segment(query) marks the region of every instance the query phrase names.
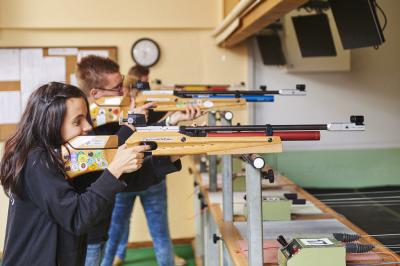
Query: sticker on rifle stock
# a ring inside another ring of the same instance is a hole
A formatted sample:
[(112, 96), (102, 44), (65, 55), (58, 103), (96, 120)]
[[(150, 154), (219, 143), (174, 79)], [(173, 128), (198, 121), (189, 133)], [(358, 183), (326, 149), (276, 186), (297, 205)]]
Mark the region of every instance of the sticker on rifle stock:
[(146, 99), (148, 100), (146, 101), (151, 102), (168, 102), (172, 100), (169, 98), (152, 98), (150, 97)]
[(89, 143), (96, 137), (94, 136), (80, 136), (76, 138), (69, 141), (70, 145), (75, 148), (78, 148), (84, 145), (88, 145), (86, 144)]
[(107, 97), (106, 99), (105, 97), (104, 104), (105, 105), (120, 105), (122, 101), (122, 97)]
[(106, 113), (104, 109), (103, 108), (99, 108), (97, 115), (93, 117), (96, 117), (96, 122), (97, 126), (103, 125), (106, 124)]
[(151, 91), (142, 91), (142, 95), (173, 95), (173, 90), (153, 90), (155, 91), (149, 90)]
[(167, 142), (176, 141), (176, 138), (166, 137), (150, 137), (146, 138), (144, 138), (140, 141), (146, 142), (147, 141), (162, 141)]
[(204, 101), (203, 106), (207, 108), (210, 108), (214, 106), (214, 103), (211, 101)]
[(86, 170), (95, 171), (102, 170), (108, 167), (108, 163), (105, 157), (105, 153), (101, 149), (97, 151), (84, 151), (72, 152), (70, 156), (71, 159), (66, 162), (65, 166), (67, 171), (76, 172), (81, 172)]

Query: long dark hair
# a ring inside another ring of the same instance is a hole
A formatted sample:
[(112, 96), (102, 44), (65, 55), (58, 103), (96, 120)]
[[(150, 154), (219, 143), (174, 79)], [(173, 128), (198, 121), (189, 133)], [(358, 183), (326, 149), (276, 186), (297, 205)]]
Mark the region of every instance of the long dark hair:
[[(66, 101), (70, 98), (83, 98), (88, 106), (87, 100), (83, 92), (78, 88), (74, 86), (56, 82), (52, 82), (40, 87), (32, 93), (20, 121), (17, 126), (16, 132), (6, 141), (2, 160), (0, 163), (0, 180), (4, 190), (8, 196), (21, 196), (21, 178), (28, 155), (29, 151), (35, 148), (40, 148), (44, 150), (49, 163), (56, 167), (58, 171), (65, 175), (64, 165), (59, 151), (62, 144), (61, 128), (66, 112)], [(88, 110), (88, 120), (90, 123), (90, 116)]]

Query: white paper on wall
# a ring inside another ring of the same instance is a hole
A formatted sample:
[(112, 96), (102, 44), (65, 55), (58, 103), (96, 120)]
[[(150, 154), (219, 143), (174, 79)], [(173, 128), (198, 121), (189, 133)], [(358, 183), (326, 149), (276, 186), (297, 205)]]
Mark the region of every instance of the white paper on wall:
[(62, 56), (71, 55), (77, 55), (78, 53), (78, 48), (49, 48), (48, 50), (48, 54), (51, 55), (64, 55)]
[(41, 75), (41, 67), (43, 56), (42, 49), (39, 48), (35, 49), (21, 49), (20, 56), (21, 80), (21, 106), (24, 108), (28, 99), (32, 92), (37, 88), (40, 83)]
[(77, 79), (75, 74), (73, 73), (71, 74), (70, 75), (70, 84), (78, 87)]
[(40, 84), (44, 84), (55, 81), (56, 82), (60, 82), (65, 83), (66, 81), (66, 62), (65, 57), (44, 57), (42, 60), (41, 69), (42, 69), (41, 73)]
[(66, 82), (66, 65), (64, 57), (43, 57), (42, 49), (38, 49), (22, 49), (20, 57), (21, 75), (21, 103), (22, 108), (24, 108), (28, 99), (32, 92), (40, 86), (49, 82), (55, 81), (60, 82)]
[(0, 124), (14, 124), (19, 122), (21, 113), (21, 107), (20, 92), (18, 91), (1, 91), (0, 94)]
[(20, 54), (19, 49), (0, 49), (0, 81), (16, 81), (20, 80)]
[(78, 63), (80, 62), (81, 58), (91, 55), (96, 55), (102, 57), (108, 58), (109, 56), (109, 52), (106, 50), (81, 50), (78, 52), (78, 56), (77, 59)]

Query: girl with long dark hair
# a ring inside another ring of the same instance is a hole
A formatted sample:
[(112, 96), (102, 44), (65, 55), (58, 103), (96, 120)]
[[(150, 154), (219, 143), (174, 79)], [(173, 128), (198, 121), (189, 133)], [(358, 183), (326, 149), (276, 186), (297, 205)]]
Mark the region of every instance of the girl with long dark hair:
[(136, 171), (142, 166), (145, 147), (126, 148), (124, 145), (119, 148), (113, 160), (103, 174), (82, 193), (78, 193), (76, 189), (66, 177), (63, 161), (61, 157), (61, 146), (74, 137), (87, 134), (92, 128), (88, 111), (88, 102), (82, 91), (74, 86), (53, 82), (40, 87), (31, 95), (25, 110), (14, 134), (6, 142), (3, 156), (0, 165), (0, 180), (5, 192), (10, 199), (7, 224), (5, 244), (3, 255), (3, 266), (12, 265), (83, 265), (86, 251), (86, 233), (113, 203), (115, 194), (123, 190), (126, 184), (119, 179), (122, 174)]

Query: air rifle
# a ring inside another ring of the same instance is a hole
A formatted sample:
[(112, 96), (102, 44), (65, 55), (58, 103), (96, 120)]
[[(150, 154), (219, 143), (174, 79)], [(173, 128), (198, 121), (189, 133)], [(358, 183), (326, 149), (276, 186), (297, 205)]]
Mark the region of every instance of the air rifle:
[(157, 104), (155, 111), (171, 111), (171, 108), (175, 108), (180, 106), (193, 105), (201, 107), (199, 108), (216, 109), (221, 109), (221, 107), (236, 108), (245, 107), (245, 103), (250, 102), (274, 102), (274, 95), (295, 96), (301, 96), (306, 95), (305, 86), (306, 85), (300, 84), (294, 89), (255, 91), (242, 90), (222, 91), (212, 91), (204, 90), (200, 91), (178, 90), (153, 90), (141, 91), (134, 101), (139, 105), (139, 106), (148, 102), (156, 102)]
[[(341, 123), (302, 125), (250, 125), (228, 126), (185, 126), (163, 127), (136, 127), (137, 131), (126, 141), (127, 146), (150, 145), (152, 156), (173, 155), (190, 155), (205, 154), (209, 155), (230, 154), (273, 153), (282, 152), (282, 141), (320, 140), (320, 130), (336, 131), (365, 130), (363, 116), (352, 116), (350, 123)], [(117, 150), (117, 136), (79, 136), (68, 142), (63, 146), (62, 153), (66, 164), (68, 176), (72, 178), (83, 173), (105, 169)]]
[[(156, 106), (152, 108), (156, 112), (179, 111), (184, 111), (187, 106), (196, 106), (205, 111), (222, 110), (234, 110), (246, 108), (246, 102), (274, 102), (274, 95), (296, 96), (306, 94), (305, 85), (300, 84), (294, 89), (255, 91), (240, 90), (230, 91), (191, 91), (187, 90), (183, 91), (173, 90), (142, 90), (134, 100), (137, 107), (149, 102), (155, 102)], [(90, 105), (90, 111), (93, 122), (96, 127), (111, 122), (117, 122), (122, 113), (126, 114), (130, 108), (130, 98), (122, 96), (115, 96), (113, 97), (103, 97), (98, 99)]]

